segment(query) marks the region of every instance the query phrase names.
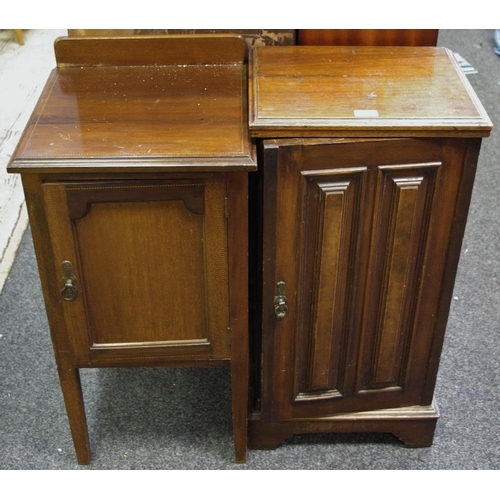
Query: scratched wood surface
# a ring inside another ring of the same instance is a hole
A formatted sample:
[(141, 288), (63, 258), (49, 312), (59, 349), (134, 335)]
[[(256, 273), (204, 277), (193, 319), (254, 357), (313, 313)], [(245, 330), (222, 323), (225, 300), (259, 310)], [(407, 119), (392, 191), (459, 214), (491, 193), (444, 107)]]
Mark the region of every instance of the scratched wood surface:
[(433, 130), (438, 137), (446, 135), (456, 137), (459, 130), (463, 137), (488, 136), (492, 125), (485, 111), (451, 53), (446, 48), (426, 47), (332, 47), (296, 46), (292, 47), (257, 47), (251, 54), (249, 93), (249, 114), (251, 134), (255, 137), (332, 137), (335, 132), (339, 137), (410, 136), (429, 136)]
[(24, 204), (24, 197), (19, 174), (7, 174), (6, 167), (44, 85), (50, 71), (55, 65), (53, 42), (57, 37), (66, 35), (66, 30), (23, 30), (24, 45), (19, 45), (13, 30), (1, 29), (0, 34), (0, 203), (0, 293), (6, 280), (23, 234), (27, 226), (27, 216)]

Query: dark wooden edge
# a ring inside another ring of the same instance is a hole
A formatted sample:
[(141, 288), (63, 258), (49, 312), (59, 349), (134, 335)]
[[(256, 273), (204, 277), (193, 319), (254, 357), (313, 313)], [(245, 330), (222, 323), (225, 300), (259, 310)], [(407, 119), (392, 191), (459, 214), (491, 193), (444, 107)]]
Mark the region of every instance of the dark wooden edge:
[(194, 368), (228, 367), (230, 364), (230, 359), (207, 359), (205, 355), (202, 359), (186, 356), (177, 358), (173, 356), (163, 355), (157, 352), (151, 354), (149, 357), (145, 355), (138, 355), (135, 357), (117, 357), (116, 352), (111, 358), (97, 358), (93, 357), (89, 362), (76, 363), (77, 368), (175, 368)]
[(235, 461), (241, 463), (246, 462), (247, 450), (247, 421), (249, 401), (249, 328), (248, 292), (248, 175), (244, 173), (227, 174), (227, 207), (228, 221), (227, 225), (228, 243), (230, 313), (229, 317), (231, 360), (230, 364), (232, 393), (233, 433), (235, 457)]
[(194, 157), (178, 158), (153, 158), (148, 156), (124, 158), (65, 158), (51, 159), (43, 158), (13, 159), (6, 170), (10, 173), (51, 173), (56, 174), (60, 172), (85, 173), (124, 173), (133, 171), (146, 173), (179, 172), (185, 173), (206, 172), (230, 172), (253, 171), (257, 170), (257, 166), (252, 145), (251, 156), (232, 157), (222, 158)]
[(263, 201), (262, 208), (263, 214), (262, 239), (263, 243), (262, 252), (262, 280), (260, 284), (262, 297), (261, 326), (262, 342), (261, 392), (263, 418), (268, 421), (273, 420), (273, 385), (274, 377), (273, 373), (274, 365), (274, 337), (275, 319), (269, 312), (273, 308), (268, 304), (273, 304), (275, 291), (276, 255), (277, 202), (278, 198), (277, 174), (279, 157), (279, 146), (271, 141), (270, 145), (266, 140), (263, 144), (263, 160), (262, 164), (263, 174)]
[(255, 117), (255, 104), (250, 100), (250, 118), (249, 123), (250, 133), (253, 138), (341, 138), (353, 137), (374, 138), (419, 138), (444, 137), (461, 138), (486, 137), (490, 136), (492, 125), (487, 116), (476, 120), (427, 120), (419, 125), (418, 120), (392, 119), (355, 120), (350, 118), (342, 119), (295, 120), (296, 122), (285, 120), (274, 120)]
[(488, 137), (493, 127), (493, 124), (490, 119), (485, 109), (471, 84), (467, 77), (462, 70), (453, 52), (449, 49), (445, 48), (444, 50), (448, 57), (464, 87), (465, 88), (479, 113), (483, 122), (481, 128), (488, 132), (481, 135), (484, 137)]
[[(252, 137), (257, 137), (253, 129), (259, 129), (256, 131), (261, 131), (256, 115), (256, 104), (258, 99), (257, 82), (257, 73), (258, 49), (255, 49), (249, 52), (248, 65), (248, 79), (247, 77), (248, 85), (248, 116), (249, 132)], [(267, 138), (272, 138), (272, 131), (266, 130), (264, 134), (260, 135), (260, 137)]]
[(215, 34), (211, 35), (184, 35), (154, 36), (112, 37), (77, 38), (61, 37), (54, 42), (55, 57), (58, 67), (83, 66), (135, 66), (184, 64), (188, 65), (199, 64), (242, 64), (246, 63), (247, 46), (243, 37), (239, 35), (227, 34)]

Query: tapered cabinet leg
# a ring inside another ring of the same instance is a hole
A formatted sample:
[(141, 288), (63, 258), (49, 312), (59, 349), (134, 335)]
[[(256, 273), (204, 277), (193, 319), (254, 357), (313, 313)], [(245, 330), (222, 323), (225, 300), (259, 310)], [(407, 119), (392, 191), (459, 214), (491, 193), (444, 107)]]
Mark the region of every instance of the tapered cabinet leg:
[(78, 463), (82, 465), (89, 464), (91, 459), (90, 446), (83, 397), (79, 372), (77, 368), (71, 367), (66, 369), (60, 368), (59, 372), (60, 381), (72, 436)]

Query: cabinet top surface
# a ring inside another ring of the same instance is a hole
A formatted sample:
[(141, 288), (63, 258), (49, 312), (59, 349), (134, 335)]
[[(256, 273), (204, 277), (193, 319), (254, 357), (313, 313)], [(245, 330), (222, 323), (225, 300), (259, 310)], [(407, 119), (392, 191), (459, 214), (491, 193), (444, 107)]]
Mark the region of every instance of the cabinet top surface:
[(392, 136), (433, 135), (488, 136), (492, 125), (478, 98), (450, 52), (445, 48), (427, 47), (260, 47), (253, 51), (250, 69), (250, 130), (254, 137), (281, 137), (319, 135), (377, 135)]
[[(68, 169), (75, 165), (113, 165), (143, 166), (159, 165), (252, 169), (255, 165), (255, 155), (248, 133), (246, 68), (244, 40), (230, 41), (234, 48), (226, 50), (228, 42), (221, 37), (209, 40), (200, 51), (200, 58), (193, 57), (197, 47), (188, 46), (194, 42), (180, 38), (175, 40), (147, 38), (136, 40), (125, 39), (118, 50), (97, 50), (106, 40), (62, 39), (59, 49), (56, 43), (57, 68), (52, 72), (11, 162), (10, 170), (65, 164)], [(221, 56), (220, 48), (227, 53)], [(168, 48), (174, 46), (170, 54)]]

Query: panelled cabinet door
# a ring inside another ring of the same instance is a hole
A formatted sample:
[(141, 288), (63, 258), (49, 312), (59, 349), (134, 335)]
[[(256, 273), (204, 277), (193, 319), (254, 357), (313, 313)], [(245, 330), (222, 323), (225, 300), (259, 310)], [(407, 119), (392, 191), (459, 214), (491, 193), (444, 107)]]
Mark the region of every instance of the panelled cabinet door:
[(228, 276), (226, 224), (224, 206), (226, 188), (224, 178), (215, 179), (77, 183), (44, 183), (43, 190), (55, 263), (62, 274), (54, 279), (61, 279), (61, 305), (74, 352), (79, 363), (136, 358), (170, 357), (180, 359), (229, 359), (228, 328)]
[(263, 331), (263, 384), (262, 413), (265, 420), (283, 420), (430, 403), (426, 398), (426, 380), (440, 302), (440, 296), (463, 158), (453, 141), (426, 139), (295, 140), (269, 141), (264, 143)]

